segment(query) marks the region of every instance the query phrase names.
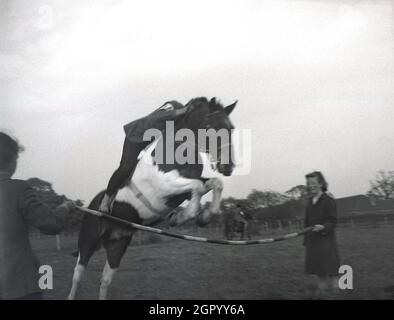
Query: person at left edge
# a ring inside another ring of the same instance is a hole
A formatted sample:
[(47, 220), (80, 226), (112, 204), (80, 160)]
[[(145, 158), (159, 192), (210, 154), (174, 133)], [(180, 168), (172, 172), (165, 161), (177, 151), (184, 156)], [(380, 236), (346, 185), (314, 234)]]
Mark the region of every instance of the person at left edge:
[(17, 141), (4, 133), (0, 131), (0, 300), (20, 299), (25, 300), (37, 300), (42, 299), (42, 293), (39, 287), (39, 263), (33, 252), (29, 239), (29, 226), (35, 227), (44, 234), (54, 235), (60, 233), (65, 226), (67, 214), (75, 208), (71, 201), (65, 202), (53, 210), (40, 201), (36, 193), (25, 180), (11, 179), (16, 170), (19, 152), (23, 150)]

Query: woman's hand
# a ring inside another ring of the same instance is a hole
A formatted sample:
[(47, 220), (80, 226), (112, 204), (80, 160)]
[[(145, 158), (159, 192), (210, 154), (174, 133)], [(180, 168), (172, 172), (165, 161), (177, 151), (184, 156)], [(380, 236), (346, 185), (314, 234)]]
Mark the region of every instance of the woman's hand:
[(324, 229), (326, 227), (322, 226), (324, 225), (316, 224), (312, 230), (314, 232), (318, 232)]

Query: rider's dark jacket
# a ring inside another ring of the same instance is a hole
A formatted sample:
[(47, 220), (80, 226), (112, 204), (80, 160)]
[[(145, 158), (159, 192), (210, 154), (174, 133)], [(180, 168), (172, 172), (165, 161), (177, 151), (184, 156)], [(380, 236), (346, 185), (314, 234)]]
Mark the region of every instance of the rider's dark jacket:
[(175, 120), (179, 117), (183, 115), (186, 108), (180, 103), (176, 101), (169, 101), (162, 106), (143, 118), (140, 118), (129, 123), (124, 126), (124, 130), (126, 134), (126, 138), (130, 141), (134, 143), (140, 143), (144, 142), (143, 137), (146, 130), (151, 129), (157, 129), (163, 132), (166, 126), (166, 121)]

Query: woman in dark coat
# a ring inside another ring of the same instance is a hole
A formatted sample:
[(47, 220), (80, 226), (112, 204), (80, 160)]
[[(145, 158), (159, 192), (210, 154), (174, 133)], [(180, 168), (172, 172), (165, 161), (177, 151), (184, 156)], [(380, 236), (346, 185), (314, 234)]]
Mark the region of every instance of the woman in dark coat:
[(57, 234), (64, 228), (67, 216), (74, 206), (70, 201), (64, 203), (53, 210), (41, 202), (33, 189), (24, 181), (11, 178), (16, 169), (18, 154), (21, 148), (16, 141), (0, 131), (0, 300), (19, 299), (37, 300), (42, 298), (41, 291), (38, 284), (39, 278), (39, 264), (30, 246), (28, 227), (32, 226), (38, 229), (43, 233), (52, 235)]
[(324, 296), (326, 289), (336, 284), (340, 262), (335, 233), (335, 228), (337, 220), (337, 214), (336, 203), (333, 197), (327, 194), (327, 189), (328, 185), (321, 172), (316, 171), (306, 175), (307, 187), (310, 193), (310, 198), (306, 207), (305, 226), (315, 226), (312, 232), (305, 235), (304, 244), (306, 249), (305, 266), (305, 273), (314, 277), (314, 283), (312, 287), (311, 295)]

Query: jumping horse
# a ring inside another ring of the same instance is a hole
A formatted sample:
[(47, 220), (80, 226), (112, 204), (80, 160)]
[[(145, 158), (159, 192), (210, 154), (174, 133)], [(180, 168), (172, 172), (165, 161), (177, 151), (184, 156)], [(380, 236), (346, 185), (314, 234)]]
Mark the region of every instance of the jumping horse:
[[(171, 225), (179, 225), (191, 219), (196, 218), (196, 224), (203, 225), (209, 223), (213, 215), (220, 214), (220, 205), (223, 182), (218, 178), (202, 178), (203, 162), (200, 152), (204, 152), (210, 155), (216, 166), (217, 171), (225, 176), (231, 176), (234, 166), (231, 133), (234, 128), (229, 117), (237, 102), (225, 107), (214, 98), (209, 100), (204, 97), (199, 97), (191, 100), (187, 105), (189, 107), (187, 113), (175, 122), (175, 129), (189, 129), (195, 138), (193, 143), (188, 139), (180, 141), (169, 135), (163, 134), (161, 144), (156, 140), (145, 149), (140, 158), (133, 175), (117, 193), (111, 211), (111, 215), (132, 222), (144, 225), (153, 225), (168, 218)], [(136, 230), (118, 223), (86, 213), (83, 218), (78, 241), (78, 258), (74, 271), (71, 289), (67, 299), (75, 299), (78, 286), (87, 267), (89, 261), (95, 251), (102, 247), (106, 250), (107, 260), (105, 264), (101, 279), (99, 299), (106, 299), (108, 289), (119, 266), (122, 258)], [(226, 131), (230, 139), (227, 144), (217, 143), (214, 151), (210, 145), (202, 147), (198, 145), (198, 133), (201, 129), (205, 130)], [(195, 160), (182, 163), (172, 161), (182, 144), (189, 146), (188, 151), (192, 150), (192, 157), (186, 158)], [(104, 195), (105, 190), (95, 196), (89, 205), (90, 209), (97, 210)], [(200, 203), (201, 197), (212, 189), (212, 200), (202, 211)], [(156, 161), (159, 144), (163, 148), (164, 152), (161, 163)], [(174, 211), (186, 200), (190, 200), (184, 210)], [(174, 143), (177, 148), (167, 148), (169, 142)], [(231, 156), (222, 157), (223, 153)]]

